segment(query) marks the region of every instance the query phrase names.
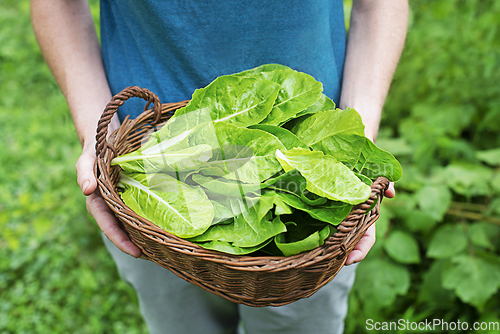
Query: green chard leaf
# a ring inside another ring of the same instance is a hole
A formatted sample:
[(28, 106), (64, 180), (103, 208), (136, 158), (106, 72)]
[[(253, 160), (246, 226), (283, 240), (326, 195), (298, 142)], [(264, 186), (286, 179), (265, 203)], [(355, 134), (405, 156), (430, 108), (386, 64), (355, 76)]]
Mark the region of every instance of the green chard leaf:
[(142, 152), (142, 154), (130, 154), (117, 157), (112, 160), (111, 165), (120, 165), (123, 170), (132, 173), (137, 172), (142, 173), (165, 172), (181, 172), (197, 170), (207, 162), (212, 156), (212, 149), (210, 145), (203, 144), (180, 150), (172, 150), (168, 149), (162, 152), (149, 154)]
[(284, 152), (277, 150), (275, 155), (285, 171), (297, 169), (306, 180), (307, 184), (306, 189), (317, 195), (333, 200), (345, 202), (354, 205), (359, 204), (367, 200), (371, 193), (371, 188), (365, 184), (358, 178), (344, 165), (331, 156), (325, 155), (321, 152), (296, 148)]
[(282, 201), (291, 207), (300, 210), (309, 214), (312, 218), (335, 225), (335, 226), (339, 224), (345, 219), (352, 209), (352, 205), (346, 203), (335, 201), (329, 201), (323, 205), (315, 206), (311, 206), (304, 202), (299, 198), (293, 195), (285, 193), (278, 193), (278, 194)]
[[(218, 145), (221, 149), (220, 156), (216, 156), (215, 160), (207, 162), (204, 166), (213, 168), (216, 167), (223, 171), (226, 178), (247, 183), (251, 183), (260, 182), (272, 176), (282, 169), (274, 154), (277, 149), (284, 149), (283, 145), (278, 138), (267, 132), (257, 129), (253, 129), (241, 128), (230, 124), (218, 123), (213, 126), (217, 135)], [(195, 144), (202, 143), (205, 139), (194, 134), (192, 141)]]
[(278, 234), (286, 231), (286, 226), (282, 223), (278, 217), (271, 220), (267, 219), (267, 215), (261, 218), (258, 212), (259, 208), (256, 206), (241, 209), (242, 213), (235, 217), (233, 223), (227, 224), (220, 224), (214, 225), (207, 230), (204, 234), (190, 240), (195, 242), (216, 241), (230, 242), (233, 246), (242, 247), (254, 247), (260, 245)]
[(305, 189), (307, 183), (306, 179), (296, 170), (292, 170), (274, 178), (268, 180), (262, 184), (263, 190), (266, 191), (266, 195), (271, 192), (275, 193), (281, 200), (289, 206), (307, 213), (313, 218), (334, 225), (338, 225), (349, 214), (352, 209), (352, 205), (347, 203), (336, 201), (332, 201), (322, 197), (315, 201), (313, 201), (306, 197), (305, 192), (309, 192)]
[(373, 181), (369, 178), (366, 176), (362, 174), (356, 173), (354, 173), (362, 182), (370, 186), (373, 184)]
[(245, 183), (235, 180), (229, 180), (221, 177), (219, 178), (215, 178), (199, 174), (195, 174), (192, 176), (192, 180), (204, 188), (208, 192), (218, 194), (222, 196), (239, 197), (244, 196), (249, 193), (260, 194), (260, 184), (249, 184)]
[(204, 143), (215, 143), (213, 125), (219, 123), (229, 123), (244, 127), (258, 123), (268, 115), (272, 108), (277, 95), (281, 87), (274, 82), (262, 79), (238, 77), (229, 75), (220, 77), (204, 88), (199, 89), (194, 92), (191, 101), (184, 107), (177, 110), (172, 118), (159, 130), (151, 134), (149, 140), (143, 144), (141, 151), (160, 145), (149, 153), (155, 153), (183, 142), (193, 132), (206, 131)]
[(216, 201), (211, 200), (211, 202), (214, 208), (214, 217), (212, 222), (211, 225), (219, 224), (220, 223), (226, 224), (231, 223), (231, 219), (236, 215), (232, 212), (232, 210), (227, 207)]
[(368, 177), (373, 180), (378, 177), (382, 176), (387, 178), (389, 181), (396, 182), (402, 177), (402, 168), (399, 162), (394, 157), (392, 154), (379, 148), (369, 139), (365, 137), (365, 144), (362, 148), (361, 154), (354, 168), (360, 173)]
[(320, 231), (315, 231), (304, 238), (299, 240), (293, 240), (287, 239), (287, 233), (282, 233), (276, 236), (274, 240), (279, 250), (286, 256), (290, 256), (298, 254), (307, 251), (312, 250), (324, 244), (325, 239), (329, 236), (331, 231), (329, 225), (326, 225)]
[(294, 117), (298, 113), (312, 105), (321, 97), (321, 93), (323, 89), (322, 84), (306, 73), (295, 71), (285, 66), (270, 64), (239, 73), (234, 75), (245, 77), (261, 78), (275, 82), (280, 85), (281, 88), (271, 111), (263, 121), (261, 121), (262, 124), (279, 125)]
[(274, 206), (275, 208), (275, 215), (279, 215), (292, 214), (292, 208), (281, 199), (276, 192), (272, 191), (265, 191), (259, 199), (259, 201), (256, 206), (256, 210), (258, 215), (258, 219), (262, 219), (271, 211)]
[(305, 109), (297, 114), (296, 114), (295, 118), (305, 115), (310, 114), (314, 114), (320, 111), (332, 110), (336, 109), (336, 106), (334, 102), (330, 98), (323, 94), (321, 94), (320, 98), (312, 105), (306, 109)]
[(217, 143), (215, 130), (211, 115), (208, 109), (204, 109), (193, 112), (186, 113), (179, 116), (170, 118), (159, 130), (151, 133), (149, 137), (145, 135), (148, 139), (143, 142), (141, 147), (137, 153), (151, 154), (155, 154), (169, 150), (177, 150), (187, 148), (194, 145), (190, 143), (188, 137), (192, 136), (196, 133), (198, 137), (202, 137), (206, 140), (197, 144), (207, 144), (213, 146)]
[(344, 110), (337, 109), (333, 110), (323, 110), (303, 119), (290, 130), (297, 135), (298, 139), (314, 149), (332, 156), (349, 167), (368, 177), (373, 180), (377, 177), (382, 176), (386, 177), (391, 181), (396, 181), (400, 179), (402, 175), (402, 170), (398, 161), (389, 153), (379, 148), (370, 140), (364, 136), (364, 126), (360, 116), (353, 108), (347, 108)]
[(214, 123), (224, 122), (243, 127), (258, 123), (266, 118), (271, 110), (281, 88), (280, 85), (272, 81), (261, 78), (244, 77), (233, 75), (226, 75), (216, 79), (206, 87), (195, 91), (190, 102), (184, 107), (177, 110), (174, 115), (173, 119), (185, 114), (193, 112), (198, 113), (201, 111), (208, 113)]
[(355, 134), (349, 134), (342, 133), (326, 137), (317, 143), (311, 146), (315, 150), (323, 152), (324, 154), (331, 155), (351, 169), (355, 169), (357, 164), (360, 159), (362, 150), (365, 145), (366, 138), (363, 136)]
[(332, 136), (337, 136), (341, 137), (347, 135), (355, 134), (360, 136), (364, 136), (364, 126), (358, 113), (353, 108), (348, 108), (344, 110), (337, 109), (333, 110), (323, 110), (302, 119), (302, 121), (294, 126), (291, 130), (302, 142), (309, 146), (313, 146), (327, 137)]
[(232, 244), (239, 247), (253, 247), (258, 245), (268, 239), (273, 237), (278, 234), (286, 231), (286, 226), (283, 224), (278, 216), (272, 220), (262, 219), (260, 220), (256, 210), (254, 206), (235, 218), (234, 227), (236, 234), (237, 232), (238, 238)]
[(278, 126), (269, 125), (261, 124), (253, 125), (248, 127), (251, 129), (257, 129), (265, 131), (273, 135), (279, 139), (286, 149), (291, 149), (296, 147), (300, 147), (306, 149), (309, 147), (300, 141), (293, 133), (286, 129)]
[(198, 236), (189, 239), (189, 241), (196, 242), (217, 241), (232, 242), (238, 239), (234, 230), (234, 220), (232, 220), (226, 224), (219, 224), (213, 225), (206, 231), (202, 234)]
[(296, 134), (299, 139), (311, 147), (315, 150), (321, 151), (325, 154), (330, 155), (351, 168), (356, 165), (364, 145), (365, 145), (364, 128), (361, 118), (357, 112), (352, 108), (348, 108), (344, 110), (337, 109), (327, 110), (322, 110), (315, 114), (304, 118), (292, 128), (292, 132)]
[(185, 238), (193, 237), (201, 234), (206, 231), (211, 224), (214, 217), (214, 209), (212, 204), (207, 197), (204, 191), (199, 187), (192, 187), (185, 184), (174, 178), (162, 173), (147, 176), (146, 174), (131, 174), (130, 176), (122, 173), (119, 184), (124, 190), (121, 196), (125, 204), (133, 210), (139, 215), (149, 220), (165, 230), (177, 236)]
[[(242, 201), (239, 201), (235, 199), (231, 199), (228, 201), (230, 209), (228, 209), (220, 204), (214, 205), (215, 209), (219, 205), (234, 213), (233, 218), (237, 215), (242, 215), (242, 211), (247, 211), (249, 207), (253, 207), (251, 214), (256, 214), (258, 222), (265, 219), (276, 203), (277, 203), (276, 208), (281, 207), (281, 211), (286, 211), (285, 215), (292, 212), (286, 210), (285, 203), (280, 203), (275, 193), (266, 193), (259, 197), (259, 200), (247, 205)], [(191, 240), (199, 242), (215, 240), (229, 242), (233, 242), (239, 239), (235, 232), (234, 219), (223, 225), (213, 226), (208, 229), (204, 234), (193, 238)]]
[(230, 254), (237, 255), (244, 255), (249, 254), (255, 252), (264, 247), (272, 241), (272, 239), (269, 239), (261, 244), (253, 247), (238, 247), (231, 243), (223, 241), (213, 240), (208, 242), (204, 242), (196, 243), (200, 246), (207, 249), (214, 250)]

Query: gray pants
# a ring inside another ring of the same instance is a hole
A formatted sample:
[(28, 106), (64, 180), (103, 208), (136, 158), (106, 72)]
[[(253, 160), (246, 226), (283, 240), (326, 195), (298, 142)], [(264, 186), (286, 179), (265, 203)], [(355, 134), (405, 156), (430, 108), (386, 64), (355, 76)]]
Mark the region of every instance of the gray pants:
[(181, 279), (169, 271), (150, 261), (134, 258), (120, 251), (103, 235), (105, 244), (115, 261), (121, 277), (133, 287), (137, 293), (141, 312), (151, 334), (220, 334), (224, 333), (269, 334), (273, 333), (294, 334), (307, 334), (312, 333), (333, 334), (342, 333), (347, 309), (348, 294), (354, 282), (356, 265), (344, 267), (334, 279), (312, 296), (281, 307), (251, 307), (230, 302)]

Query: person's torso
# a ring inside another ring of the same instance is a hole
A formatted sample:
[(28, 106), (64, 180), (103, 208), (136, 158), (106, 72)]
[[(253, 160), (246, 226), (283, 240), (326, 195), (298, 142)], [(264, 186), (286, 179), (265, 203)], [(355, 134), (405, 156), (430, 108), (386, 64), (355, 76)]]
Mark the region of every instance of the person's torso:
[[(340, 86), (345, 54), (346, 38), (342, 0), (225, 0), (215, 1), (201, 0), (167, 1), (101, 0), (101, 39), (103, 59), (112, 94), (116, 94), (125, 87), (135, 85), (149, 89), (159, 96), (162, 102), (176, 102), (190, 98), (195, 89), (206, 86), (218, 76), (243, 71), (266, 63), (278, 63), (309, 74), (323, 83), (325, 94), (337, 102), (340, 95)], [(132, 100), (119, 109), (121, 119), (128, 113), (133, 117), (142, 111), (143, 102)]]

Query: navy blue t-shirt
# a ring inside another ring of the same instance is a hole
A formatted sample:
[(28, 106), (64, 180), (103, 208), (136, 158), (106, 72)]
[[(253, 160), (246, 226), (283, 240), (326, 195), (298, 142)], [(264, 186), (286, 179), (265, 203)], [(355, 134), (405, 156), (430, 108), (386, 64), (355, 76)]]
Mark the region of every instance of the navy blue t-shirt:
[[(249, 69), (266, 63), (278, 63), (309, 74), (323, 83), (324, 93), (338, 103), (346, 44), (346, 36), (342, 0), (221, 0), (217, 1), (199, 0), (140, 0), (101, 0), (101, 38), (103, 59), (112, 94), (118, 93), (125, 87), (135, 85), (147, 88), (159, 96), (161, 102), (176, 102), (190, 98), (195, 89), (203, 87), (219, 76)], [(118, 110), (121, 120), (129, 113), (133, 118), (143, 111), (144, 102), (134, 98)]]

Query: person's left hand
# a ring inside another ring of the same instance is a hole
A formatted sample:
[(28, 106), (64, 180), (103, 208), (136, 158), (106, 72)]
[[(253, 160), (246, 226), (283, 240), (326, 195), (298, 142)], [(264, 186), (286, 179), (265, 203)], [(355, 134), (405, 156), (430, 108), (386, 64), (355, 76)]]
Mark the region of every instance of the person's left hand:
[[(375, 243), (376, 232), (375, 227), (375, 222), (368, 229), (360, 240), (349, 255), (344, 265), (350, 265), (361, 261), (365, 258), (369, 251)], [(394, 198), (395, 194), (394, 183), (391, 182), (388, 189), (385, 191), (384, 196), (388, 198)]]

